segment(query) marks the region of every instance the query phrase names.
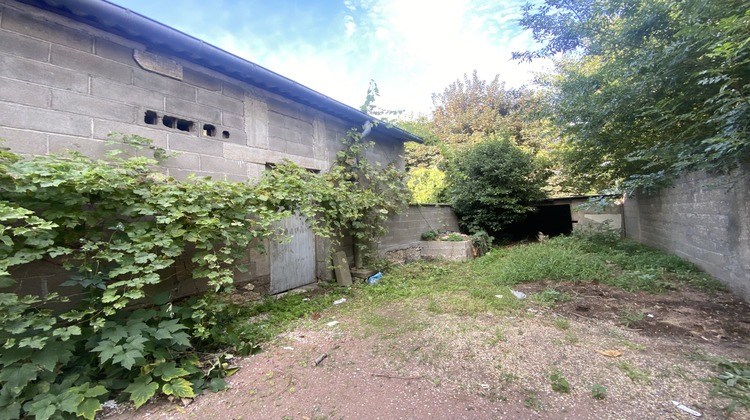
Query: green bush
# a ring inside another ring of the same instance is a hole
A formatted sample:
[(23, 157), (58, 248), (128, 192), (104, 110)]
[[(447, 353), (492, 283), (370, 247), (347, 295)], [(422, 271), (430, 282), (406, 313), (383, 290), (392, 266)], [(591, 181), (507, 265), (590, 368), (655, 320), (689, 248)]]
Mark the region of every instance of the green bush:
[[(205, 389), (223, 389), (227, 354), (220, 353), (210, 360), (199, 360), (196, 351), (232, 347), (241, 352), (254, 351), (258, 337), (228, 325), (235, 309), (225, 302), (224, 294), (232, 289), (235, 270), (245, 270), (238, 262), (249, 247), (277, 237), (272, 223), (299, 211), (318, 235), (334, 239), (345, 230), (364, 240), (383, 232), (381, 222), (405, 200), (405, 190), (393, 166), (375, 172), (360, 155), (368, 147), (354, 134), (337, 156), (337, 164), (321, 176), (289, 163), (279, 165), (254, 185), (203, 178), (177, 181), (157, 171), (159, 163), (168, 157), (163, 149), (152, 147), (149, 140), (136, 136), (123, 136), (126, 150), (115, 150), (99, 161), (76, 153), (23, 158), (0, 148), (0, 290), (15, 286), (14, 270), (31, 262), (56, 265), (69, 274), (70, 295), (81, 292), (86, 296), (77, 308), (62, 310), (67, 300), (54, 294), (40, 297), (0, 292), (0, 419), (34, 417), (38, 419), (84, 417), (92, 420), (106, 398), (129, 399), (138, 407), (157, 394), (189, 398)], [(179, 302), (170, 302), (169, 291), (149, 297), (152, 307), (132, 311), (131, 303), (148, 304), (145, 288), (163, 282), (178, 258), (191, 259), (193, 279), (205, 279), (211, 290), (206, 295)], [(120, 156), (146, 146), (154, 151), (154, 158)], [(359, 162), (355, 172), (349, 162)]]
[(459, 223), (463, 231), (476, 232), (483, 230), (495, 236), (512, 223), (523, 219), (525, 215), (534, 209), (533, 203), (544, 197), (543, 187), (548, 176), (547, 172), (539, 170), (532, 155), (519, 148), (509, 140), (489, 139), (477, 144), (473, 147), (459, 153), (450, 161), (447, 176), (449, 182), (448, 196), (459, 219)]

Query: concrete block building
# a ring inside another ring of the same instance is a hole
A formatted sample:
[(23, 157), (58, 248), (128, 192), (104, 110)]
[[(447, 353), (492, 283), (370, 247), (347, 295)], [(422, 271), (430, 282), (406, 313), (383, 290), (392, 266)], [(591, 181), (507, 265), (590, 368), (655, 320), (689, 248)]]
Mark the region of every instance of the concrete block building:
[[(270, 165), (286, 159), (313, 171), (325, 171), (330, 168), (347, 130), (371, 122), (374, 118), (269, 70), (129, 10), (101, 0), (0, 0), (0, 136), (15, 154), (41, 155), (72, 150), (99, 157), (110, 147), (105, 143), (110, 133), (136, 134), (153, 140), (155, 145), (181, 154), (166, 163), (167, 174), (181, 180), (191, 174), (242, 182), (257, 177)], [(241, 281), (254, 283), (261, 293), (275, 293), (328, 276), (325, 244), (316, 240), (300, 221), (289, 221), (288, 229), (298, 230), (292, 243), (272, 247), (269, 255), (247, 254), (251, 270)], [(403, 168), (403, 142), (422, 140), (398, 128), (377, 123), (370, 135), (375, 144), (368, 159), (385, 164), (395, 162)], [(44, 277), (22, 282), (25, 293), (52, 289), (55, 275), (40, 271)], [(182, 284), (180, 294), (194, 293), (193, 285)], [(290, 271), (289, 256), (294, 256), (298, 268)]]

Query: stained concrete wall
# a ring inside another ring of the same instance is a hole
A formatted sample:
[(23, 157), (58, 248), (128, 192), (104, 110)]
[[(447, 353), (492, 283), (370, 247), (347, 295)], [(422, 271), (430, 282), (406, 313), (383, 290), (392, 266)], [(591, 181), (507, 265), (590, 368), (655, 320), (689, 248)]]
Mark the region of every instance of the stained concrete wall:
[[(307, 169), (328, 171), (337, 152), (343, 148), (341, 141), (351, 124), (329, 115), (174, 56), (152, 54), (141, 44), (40, 9), (13, 1), (1, 1), (0, 6), (0, 135), (12, 152), (29, 155), (42, 155), (70, 150), (101, 158), (108, 149), (120, 147), (105, 144), (112, 132), (138, 135), (154, 140), (154, 145), (180, 154), (165, 164), (165, 173), (182, 180), (191, 174), (241, 182), (258, 177), (268, 164), (288, 159)], [(267, 290), (269, 275), (268, 257), (250, 250), (246, 258), (250, 272), (236, 276), (239, 282), (255, 281), (261, 290)], [(60, 270), (53, 265), (38, 272), (31, 270), (21, 285), (22, 292), (48, 291), (61, 281), (51, 273)], [(395, 161), (402, 168), (403, 142), (374, 138), (377, 142), (369, 157), (384, 164)], [(327, 264), (322, 252), (316, 255), (319, 274), (327, 273)], [(165, 124), (169, 117), (179, 121), (175, 125)], [(178, 285), (187, 290), (193, 286)], [(316, 246), (321, 252), (326, 246)]]
[(726, 176), (713, 175), (705, 172), (692, 173), (681, 178), (672, 186), (651, 195), (639, 192), (627, 198), (624, 205), (625, 235), (645, 244), (659, 248), (688, 260), (716, 278), (746, 300), (750, 302), (750, 165), (746, 164), (742, 168)]
[(379, 255), (382, 257), (399, 255), (394, 259), (401, 261), (421, 258), (419, 253), (409, 253), (409, 250), (417, 250), (420, 246), (421, 234), (430, 230), (459, 231), (458, 220), (450, 205), (411, 205), (403, 213), (391, 216), (385, 225), (388, 233), (385, 237), (381, 238), (375, 246)]

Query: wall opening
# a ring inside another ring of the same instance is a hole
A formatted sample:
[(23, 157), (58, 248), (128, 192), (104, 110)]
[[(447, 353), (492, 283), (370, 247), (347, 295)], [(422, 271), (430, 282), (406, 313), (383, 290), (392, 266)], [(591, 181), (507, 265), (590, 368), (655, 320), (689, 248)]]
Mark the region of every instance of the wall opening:
[(216, 127), (210, 124), (204, 124), (203, 127), (203, 135), (206, 136), (212, 137), (216, 136), (216, 131), (217, 133)]
[(508, 227), (504, 232), (507, 236), (507, 239), (513, 240), (536, 239), (539, 232), (551, 237), (572, 233), (573, 225), (570, 204), (561, 204), (559, 205), (539, 205), (536, 212), (527, 215), (525, 219)]
[(229, 139), (230, 137), (230, 133), (226, 130), (222, 132), (222, 137), (225, 139)]
[(162, 119), (162, 121), (163, 125), (170, 128), (176, 128), (176, 123), (177, 119), (175, 117), (165, 116)]
[(147, 124), (152, 125), (156, 125), (158, 122), (158, 116), (156, 112), (152, 111), (146, 111), (144, 117), (144, 122)]
[(191, 131), (194, 122), (186, 120), (178, 119), (177, 119), (176, 124), (176, 128), (181, 131), (185, 131), (187, 132)]

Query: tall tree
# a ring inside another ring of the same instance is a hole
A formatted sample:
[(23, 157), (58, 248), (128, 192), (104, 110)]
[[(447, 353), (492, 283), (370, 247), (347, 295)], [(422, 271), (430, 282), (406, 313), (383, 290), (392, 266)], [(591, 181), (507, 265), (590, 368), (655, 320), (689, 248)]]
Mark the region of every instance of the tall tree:
[(553, 108), (558, 124), (567, 140), (563, 155), (569, 167), (574, 170), (580, 187), (610, 187), (619, 183), (627, 189), (643, 186), (659, 186), (685, 171), (702, 169), (729, 170), (750, 153), (748, 130), (750, 123), (750, 0), (703, 1), (699, 0), (546, 0), (542, 6), (525, 6), (521, 25), (532, 31), (535, 39), (543, 44), (542, 48), (515, 54), (517, 59), (526, 60), (565, 54), (557, 63), (557, 75), (549, 83), (554, 96)]

